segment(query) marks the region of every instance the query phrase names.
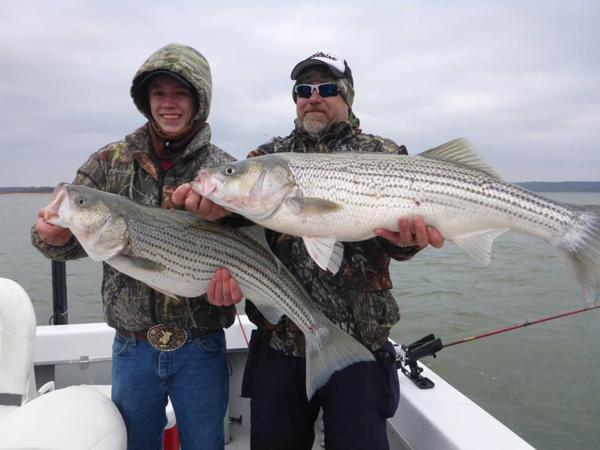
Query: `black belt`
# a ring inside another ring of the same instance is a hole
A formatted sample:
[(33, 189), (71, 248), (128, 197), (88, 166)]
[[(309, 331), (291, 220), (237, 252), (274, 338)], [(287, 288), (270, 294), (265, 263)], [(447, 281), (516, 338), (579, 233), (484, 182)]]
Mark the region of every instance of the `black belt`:
[(187, 341), (197, 337), (203, 336), (218, 331), (213, 329), (196, 328), (186, 329), (162, 325), (156, 325), (147, 330), (134, 332), (118, 329), (115, 332), (124, 337), (130, 337), (134, 336), (138, 339), (147, 341), (156, 349), (160, 351), (174, 351), (182, 347)]

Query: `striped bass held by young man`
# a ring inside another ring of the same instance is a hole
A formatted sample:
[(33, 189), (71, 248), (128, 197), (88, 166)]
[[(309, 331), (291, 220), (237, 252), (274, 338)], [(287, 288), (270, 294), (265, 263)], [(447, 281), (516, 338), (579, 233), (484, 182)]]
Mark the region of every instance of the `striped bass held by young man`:
[(192, 186), (199, 194), (268, 228), (284, 233), (303, 237), (307, 250), (320, 267), (336, 273), (343, 254), (343, 242), (361, 241), (373, 237), (376, 229), (397, 229), (397, 218), (419, 216), (480, 263), (489, 264), (493, 240), (508, 230), (541, 237), (558, 250), (579, 283), (588, 303), (596, 304), (600, 296), (600, 206), (582, 207), (556, 202), (505, 182), (472, 151), (467, 141), (458, 139), (415, 156), (374, 153), (340, 153), (332, 154), (276, 153), (201, 170)]
[(284, 314), (291, 318), (305, 336), (307, 357), (306, 378), (306, 390), (308, 398), (329, 379), (334, 372), (356, 362), (374, 360), (373, 354), (352, 337), (337, 327), (313, 305), (304, 289), (278, 260), (267, 249), (247, 235), (233, 228), (205, 221), (186, 211), (170, 210), (142, 206), (125, 197), (82, 186), (60, 185), (47, 209), (47, 222), (70, 229), (92, 260), (105, 262), (120, 272), (141, 281), (159, 292), (174, 298), (188, 298), (203, 294), (217, 269), (225, 266), (238, 281), (244, 295), (250, 298), (268, 320), (276, 324)]

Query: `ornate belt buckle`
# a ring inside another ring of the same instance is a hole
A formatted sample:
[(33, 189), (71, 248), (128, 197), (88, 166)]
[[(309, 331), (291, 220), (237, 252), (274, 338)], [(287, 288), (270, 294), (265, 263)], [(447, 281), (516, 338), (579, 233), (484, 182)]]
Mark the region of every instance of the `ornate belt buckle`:
[(148, 330), (147, 335), (148, 342), (157, 350), (167, 352), (174, 351), (182, 347), (185, 343), (187, 339), (187, 335), (184, 329), (175, 327), (171, 327), (163, 325), (155, 325)]

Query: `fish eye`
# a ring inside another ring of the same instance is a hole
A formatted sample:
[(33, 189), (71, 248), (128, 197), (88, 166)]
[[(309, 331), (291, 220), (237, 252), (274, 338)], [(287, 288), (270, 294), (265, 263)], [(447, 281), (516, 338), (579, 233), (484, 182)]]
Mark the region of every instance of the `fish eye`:
[(84, 197), (79, 197), (77, 200), (77, 204), (82, 207), (85, 207), (87, 203), (87, 199)]
[(230, 166), (227, 166), (224, 171), (226, 175), (232, 175), (236, 172), (235, 171), (234, 167)]

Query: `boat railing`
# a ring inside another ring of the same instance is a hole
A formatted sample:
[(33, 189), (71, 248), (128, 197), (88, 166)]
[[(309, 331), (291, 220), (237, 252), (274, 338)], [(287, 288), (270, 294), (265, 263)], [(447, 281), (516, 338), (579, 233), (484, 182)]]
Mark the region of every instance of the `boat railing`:
[(52, 272), (52, 289), (53, 309), (53, 313), (49, 321), (51, 324), (58, 325), (68, 324), (67, 286), (66, 281), (66, 263), (62, 261), (51, 260)]

